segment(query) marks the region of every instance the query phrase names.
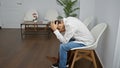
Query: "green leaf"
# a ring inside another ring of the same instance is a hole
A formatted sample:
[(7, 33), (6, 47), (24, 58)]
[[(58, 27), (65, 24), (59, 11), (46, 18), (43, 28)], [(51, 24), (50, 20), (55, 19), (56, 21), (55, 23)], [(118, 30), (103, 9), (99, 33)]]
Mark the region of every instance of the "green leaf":
[(61, 1), (64, 5), (65, 7), (68, 2), (66, 1), (68, 0), (61, 0)]
[(75, 1), (69, 0), (57, 0), (58, 2), (58, 4), (59, 2), (62, 7), (63, 5), (63, 9), (66, 17), (71, 16), (77, 16), (77, 14), (71, 14), (75, 11), (80, 9), (78, 8), (80, 7), (74, 8), (73, 7), (76, 3), (78, 0), (73, 0)]
[(75, 17), (78, 15), (76, 14), (72, 14), (69, 16)]
[(73, 12), (80, 9), (79, 6), (78, 8), (75, 8), (71, 11)]
[(62, 16), (58, 16), (57, 19), (62, 19), (63, 17)]
[(72, 6), (74, 6), (76, 4), (77, 0), (76, 0), (72, 2)]
[(65, 5), (59, 0), (56, 1), (62, 6)]

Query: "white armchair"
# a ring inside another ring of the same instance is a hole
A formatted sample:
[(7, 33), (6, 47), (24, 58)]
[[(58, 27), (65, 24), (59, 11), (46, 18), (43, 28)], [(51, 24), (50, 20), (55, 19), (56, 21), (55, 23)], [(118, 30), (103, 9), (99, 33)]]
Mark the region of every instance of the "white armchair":
[[(71, 67), (69, 68), (73, 68), (74, 66), (75, 61), (80, 60), (78, 59), (84, 58), (88, 60), (93, 62), (94, 68), (97, 68), (96, 59), (95, 58), (94, 51), (98, 44), (99, 40), (101, 36), (105, 30), (107, 26), (107, 24), (103, 23), (101, 23), (97, 25), (93, 28), (92, 28), (91, 32), (95, 39), (95, 42), (94, 43), (90, 45), (85, 45), (87, 46), (83, 47), (72, 48), (71, 51), (74, 52), (73, 59), (72, 64), (71, 62)], [(71, 56), (70, 55), (70, 57), (71, 57)]]
[(82, 22), (88, 27), (89, 24), (93, 21), (94, 17), (92, 16), (88, 17)]

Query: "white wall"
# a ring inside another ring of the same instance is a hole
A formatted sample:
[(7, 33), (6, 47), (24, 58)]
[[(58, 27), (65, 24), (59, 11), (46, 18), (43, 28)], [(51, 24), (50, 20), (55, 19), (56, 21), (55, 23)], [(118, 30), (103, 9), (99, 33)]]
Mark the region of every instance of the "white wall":
[(83, 20), (88, 17), (91, 16), (95, 17), (94, 16), (95, 12), (95, 0), (80, 0), (80, 19)]
[[(90, 25), (90, 29), (94, 27), (92, 26), (95, 26), (97, 24), (95, 14), (95, 9), (96, 11), (95, 6), (96, 5), (95, 0), (80, 0), (80, 19), (83, 20), (88, 17), (91, 16), (95, 17), (94, 18), (94, 20)], [(99, 57), (101, 64), (102, 62), (102, 55), (103, 57), (102, 52), (102, 46), (100, 45), (96, 48), (96, 52), (98, 56), (98, 59)]]
[[(2, 26), (1, 17), (1, 10), (0, 13), (0, 28)], [(0, 11), (1, 9), (1, 0), (0, 2)]]
[(119, 18), (119, 25), (118, 30), (116, 43), (114, 56), (113, 63), (113, 68), (120, 68), (120, 48), (119, 50), (120, 46), (120, 16)]
[[(102, 63), (104, 68), (116, 68), (114, 67), (113, 66), (113, 62), (115, 50), (117, 36), (118, 30), (119, 18), (120, 10), (119, 5), (120, 7), (120, 0), (80, 0), (80, 19), (83, 20), (87, 17), (92, 15), (96, 17), (95, 18), (94, 24), (101, 23), (107, 23), (108, 26), (107, 29), (100, 40), (98, 44), (98, 46), (96, 50), (97, 53), (100, 58), (101, 62)], [(120, 45), (118, 42), (117, 45)], [(120, 40), (120, 39), (118, 40), (119, 42)]]
[(2, 26), (1, 19), (0, 17), (0, 28)]
[(1, 2), (0, 11), (0, 15), (2, 23), (2, 27), (5, 28), (19, 28), (20, 26), (20, 24), (23, 20), (24, 15), (28, 10), (32, 9), (36, 9), (39, 13), (39, 19), (42, 20), (43, 20), (43, 18), (45, 14), (45, 13), (47, 10), (52, 8), (53, 9), (57, 9), (58, 11), (63, 10), (58, 8), (62, 8), (61, 7), (57, 5), (56, 0), (2, 0)]
[(104, 68), (113, 68), (113, 62), (115, 49), (117, 33), (118, 29), (119, 19), (120, 7), (119, 9), (120, 4), (120, 0), (96, 0), (95, 3), (95, 13), (97, 20), (98, 23), (104, 22), (108, 24), (108, 27), (104, 34), (102, 38), (103, 40), (104, 41), (100, 41), (99, 45), (101, 45), (101, 48), (99, 48), (99, 53), (101, 54), (100, 57), (104, 66)]
[[(32, 9), (36, 9), (39, 13), (39, 20), (43, 20), (46, 12), (48, 9), (55, 9), (60, 13), (58, 14), (63, 15), (63, 10), (61, 6), (56, 3), (56, 0), (4, 0), (0, 1), (0, 16), (2, 24), (2, 27), (5, 28), (18, 28), (20, 27), (20, 23), (23, 22), (23, 18), (25, 13), (29, 10)], [(80, 2), (76, 3), (79, 4), (79, 3)]]
[(92, 23), (89, 24), (88, 28), (90, 29), (94, 26), (95, 22), (95, 0), (80, 0), (80, 12), (79, 16), (80, 14), (79, 19), (80, 17), (81, 21), (83, 21), (87, 18), (89, 17), (93, 17), (93, 19)]

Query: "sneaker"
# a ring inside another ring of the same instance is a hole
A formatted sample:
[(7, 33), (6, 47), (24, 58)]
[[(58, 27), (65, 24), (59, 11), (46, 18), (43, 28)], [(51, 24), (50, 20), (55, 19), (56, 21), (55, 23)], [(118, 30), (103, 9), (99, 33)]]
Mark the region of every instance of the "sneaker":
[(53, 63), (51, 67), (54, 68), (58, 68), (59, 67), (59, 63), (55, 63), (54, 65)]
[(66, 67), (67, 68), (70, 66), (67, 64)]
[[(51, 67), (54, 68), (58, 68), (59, 67), (59, 63), (55, 63), (54, 65), (53, 63)], [(70, 66), (67, 64), (66, 67), (67, 68)]]

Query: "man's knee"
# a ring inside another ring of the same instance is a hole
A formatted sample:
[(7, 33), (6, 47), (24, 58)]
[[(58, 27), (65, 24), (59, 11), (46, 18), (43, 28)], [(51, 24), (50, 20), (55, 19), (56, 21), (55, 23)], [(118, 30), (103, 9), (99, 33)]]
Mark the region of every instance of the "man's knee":
[(60, 50), (64, 50), (67, 51), (67, 47), (66, 44), (60, 44)]
[(60, 44), (60, 49), (64, 49), (64, 44)]

